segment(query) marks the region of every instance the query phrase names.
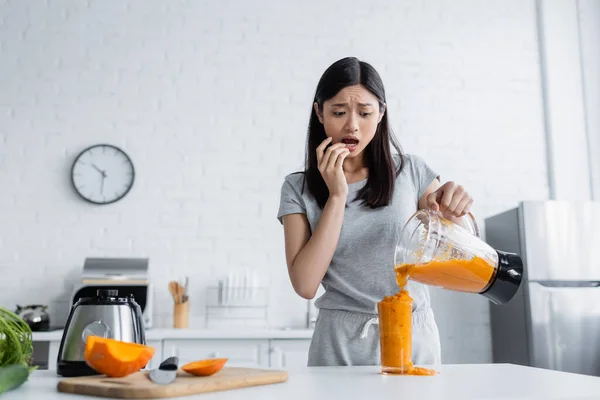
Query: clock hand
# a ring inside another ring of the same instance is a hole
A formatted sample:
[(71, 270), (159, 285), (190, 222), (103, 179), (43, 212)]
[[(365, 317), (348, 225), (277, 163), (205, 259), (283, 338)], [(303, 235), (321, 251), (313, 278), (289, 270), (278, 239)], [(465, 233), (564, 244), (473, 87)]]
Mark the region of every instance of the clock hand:
[(104, 181), (106, 176), (103, 172), (102, 181), (101, 179), (101, 184), (100, 193), (103, 194), (104, 192)]
[(92, 164), (93, 168), (94, 168), (104, 176), (105, 174), (105, 172), (97, 167), (95, 164)]

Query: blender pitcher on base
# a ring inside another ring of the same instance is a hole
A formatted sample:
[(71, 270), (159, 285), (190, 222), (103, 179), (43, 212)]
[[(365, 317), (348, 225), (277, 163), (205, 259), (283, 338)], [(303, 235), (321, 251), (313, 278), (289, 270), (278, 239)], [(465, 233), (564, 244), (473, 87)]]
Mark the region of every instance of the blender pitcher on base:
[(434, 375), (435, 371), (413, 366), (411, 359), (412, 355), (412, 299), (406, 288), (408, 279), (449, 290), (480, 294), (497, 304), (505, 304), (512, 298), (519, 288), (522, 279), (523, 265), (521, 258), (517, 254), (503, 252), (492, 248), (480, 238), (478, 226), (473, 216), (469, 214), (456, 222), (443, 218), (440, 213), (430, 210), (418, 210), (407, 222), (400, 233), (395, 249), (394, 266), (400, 291), (395, 296), (387, 296), (378, 303), (378, 318), (382, 374)]

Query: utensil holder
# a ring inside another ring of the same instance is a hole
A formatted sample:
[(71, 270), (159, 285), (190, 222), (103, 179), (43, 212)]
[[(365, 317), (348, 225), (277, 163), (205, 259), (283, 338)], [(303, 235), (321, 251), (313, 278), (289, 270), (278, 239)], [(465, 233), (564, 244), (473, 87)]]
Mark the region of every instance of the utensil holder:
[(181, 303), (174, 303), (174, 328), (184, 329), (188, 328), (189, 316), (189, 301)]

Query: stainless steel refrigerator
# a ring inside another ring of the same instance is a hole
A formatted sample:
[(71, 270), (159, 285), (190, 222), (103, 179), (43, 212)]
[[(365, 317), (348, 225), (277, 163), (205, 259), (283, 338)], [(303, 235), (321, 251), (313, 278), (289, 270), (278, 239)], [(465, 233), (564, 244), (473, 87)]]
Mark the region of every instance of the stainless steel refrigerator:
[(540, 202), (521, 202), (518, 207), (485, 219), (486, 242), (497, 249), (517, 253), (523, 257), (525, 273), (520, 289), (508, 304), (497, 306), (490, 302), (493, 362), (505, 362), (569, 372), (600, 376), (600, 202), (580, 202), (544, 201)]

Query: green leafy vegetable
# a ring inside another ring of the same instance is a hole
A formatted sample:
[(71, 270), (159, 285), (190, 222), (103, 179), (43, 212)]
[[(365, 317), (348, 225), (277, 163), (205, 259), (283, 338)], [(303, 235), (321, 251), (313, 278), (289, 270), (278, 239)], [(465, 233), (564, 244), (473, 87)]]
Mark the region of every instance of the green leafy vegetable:
[(8, 309), (0, 307), (0, 367), (17, 364), (29, 367), (31, 362), (33, 351), (33, 342), (31, 329), (24, 320)]
[(19, 387), (28, 379), (29, 373), (37, 368), (30, 366), (32, 360), (33, 350), (33, 341), (31, 329), (24, 320), (14, 313), (4, 308), (0, 307), (0, 393)]
[(29, 371), (28, 367), (21, 364), (14, 364), (4, 367), (0, 368), (0, 394), (7, 391), (14, 389), (20, 386), (27, 381), (29, 375)]

